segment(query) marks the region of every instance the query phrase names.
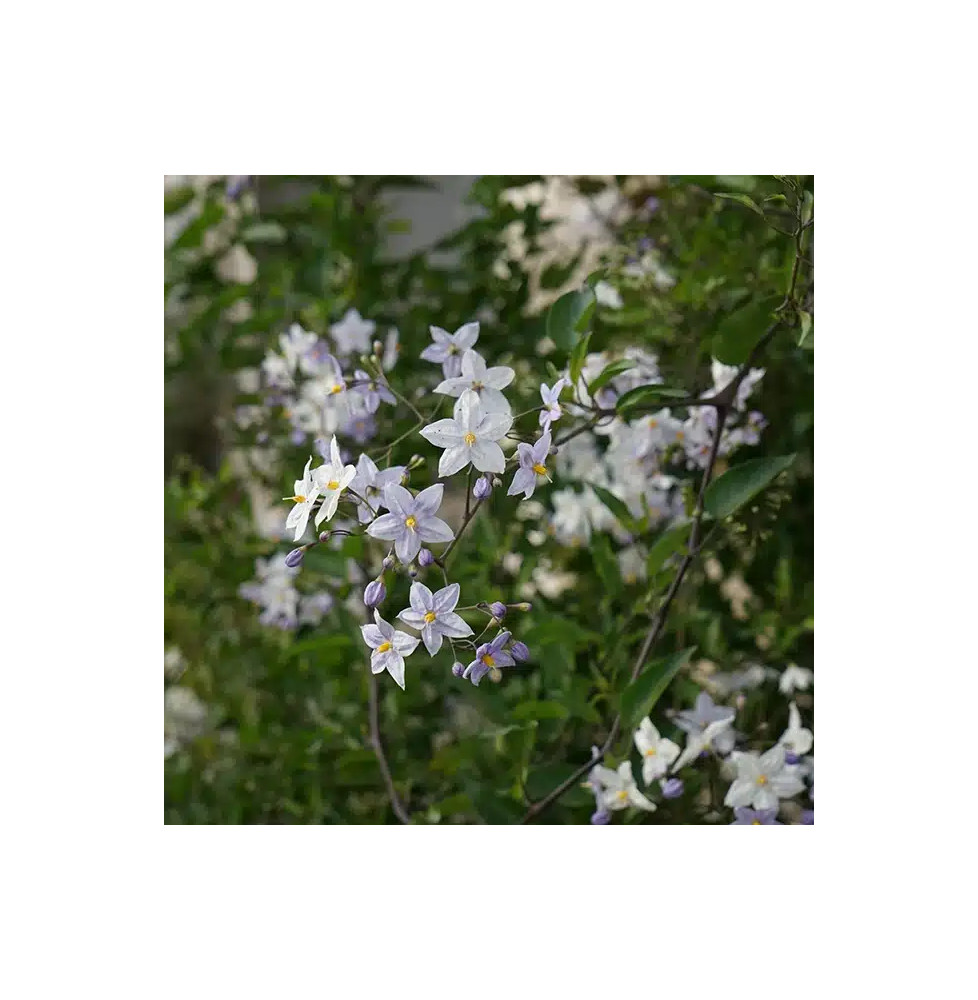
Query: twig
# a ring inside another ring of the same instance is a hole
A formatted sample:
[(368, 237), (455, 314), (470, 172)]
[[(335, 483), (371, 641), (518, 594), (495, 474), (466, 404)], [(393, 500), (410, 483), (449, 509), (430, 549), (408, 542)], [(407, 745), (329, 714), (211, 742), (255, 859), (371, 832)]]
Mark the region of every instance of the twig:
[(391, 806), (398, 820), (404, 824), (410, 824), (410, 817), (394, 786), (391, 772), (384, 751), (380, 735), (378, 712), (378, 688), (377, 675), (371, 673), (369, 680), (369, 715), (370, 743), (378, 760), (379, 765)]

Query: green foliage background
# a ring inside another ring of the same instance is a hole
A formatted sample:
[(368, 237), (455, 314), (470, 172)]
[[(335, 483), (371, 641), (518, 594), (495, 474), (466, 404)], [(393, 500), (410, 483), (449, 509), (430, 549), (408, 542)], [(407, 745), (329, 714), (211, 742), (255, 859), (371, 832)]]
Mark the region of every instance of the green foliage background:
[[(420, 253), (399, 262), (384, 259), (385, 197), (393, 188), (426, 183), (406, 177), (261, 178), (241, 201), (229, 202), (223, 177), (195, 193), (188, 188), (167, 191), (165, 210), (171, 218), (194, 200), (202, 210), (165, 250), (166, 334), (165, 647), (179, 647), (187, 663), (177, 682), (193, 689), (209, 707), (208, 731), (165, 760), (165, 820), (170, 823), (379, 823), (395, 821), (367, 733), (367, 659), (358, 624), (341, 602), (321, 626), (287, 634), (259, 626), (256, 609), (236, 593), (254, 574), (254, 560), (276, 549), (255, 534), (247, 490), (226, 456), (255, 433), (232, 429), (233, 407), (258, 400), (239, 392), (233, 373), (255, 366), (293, 321), (322, 334), (352, 305), (378, 324), (378, 335), (396, 324), (402, 343), (394, 384), (431, 384), (435, 367), (418, 359), (432, 323), (452, 331), (490, 304), (496, 319), (483, 323), (479, 347), (492, 364), (528, 360), (533, 368), (507, 392), (515, 413), (539, 404), (537, 386), (552, 377), (536, 346), (546, 331), (547, 315), (527, 316), (528, 285), (518, 267), (502, 278), (494, 270), (502, 228), (520, 219), (530, 237), (547, 226), (533, 205), (521, 210), (500, 202), (499, 193), (533, 177), (482, 177), (469, 196), (483, 213), (437, 246), (456, 255)], [(451, 654), (408, 659), (406, 692), (382, 682), (380, 708), (385, 747), (396, 785), (416, 822), (517, 822), (528, 805), (573, 771), (608, 734), (635, 651), (646, 633), (650, 597), (669, 585), (670, 565), (660, 566), (647, 583), (626, 584), (619, 574), (613, 539), (596, 535), (591, 549), (527, 545), (513, 500), (497, 489), (453, 556), (451, 575), (469, 600), (514, 600), (541, 555), (578, 574), (579, 585), (553, 602), (539, 595), (512, 628), (532, 649), (533, 661), (477, 688), (450, 675)], [(720, 333), (736, 346), (740, 326), (755, 331), (785, 294), (795, 254), (787, 206), (797, 186), (812, 204), (813, 178), (687, 176), (651, 178), (632, 195), (637, 206), (654, 193), (659, 209), (620, 227), (605, 270), (625, 299), (621, 311), (595, 310), (590, 351), (639, 343), (658, 354), (666, 384), (695, 392), (710, 386), (710, 360)], [(754, 596), (742, 618), (698, 559), (681, 589), (655, 660), (695, 647), (652, 713), (661, 733), (683, 742), (666, 711), (689, 706), (700, 688), (691, 671), (704, 658), (726, 672), (750, 663), (813, 666), (813, 328), (801, 317), (778, 332), (761, 362), (767, 373), (750, 401), (770, 421), (759, 446), (732, 455), (731, 465), (762, 456), (797, 455), (787, 473), (712, 534), (708, 554), (745, 581)], [(718, 774), (708, 766), (690, 774), (687, 794), (649, 814), (623, 816), (628, 822), (730, 822), (716, 807)], [(770, 685), (748, 693), (736, 725), (758, 749), (771, 745), (787, 724), (786, 700)], [(677, 284), (665, 291), (621, 279), (622, 267), (646, 236), (653, 239)], [(342, 553), (318, 547), (307, 556), (301, 574), (342, 576), (347, 558), (361, 556), (362, 540), (350, 539)], [(220, 279), (214, 264), (237, 241), (258, 261), (256, 280), (239, 285)], [(283, 446), (282, 472), (267, 479), (277, 496), (288, 492), (310, 449), (291, 447), (283, 420), (275, 437)], [(594, 805), (588, 790), (574, 787), (541, 821), (586, 823)], [(399, 463), (420, 452), (432, 482), (438, 453), (416, 435), (394, 452)], [(414, 419), (402, 406), (370, 449), (409, 430)], [(385, 607), (406, 607), (409, 579), (398, 575)], [(501, 554), (514, 550), (526, 557), (515, 579), (502, 570)], [(813, 313), (810, 262), (800, 285), (806, 315)], [(627, 730), (608, 759), (612, 766), (631, 752)], [(547, 360), (562, 368), (574, 344), (564, 342)], [(248, 302), (247, 319), (233, 316), (238, 302)]]

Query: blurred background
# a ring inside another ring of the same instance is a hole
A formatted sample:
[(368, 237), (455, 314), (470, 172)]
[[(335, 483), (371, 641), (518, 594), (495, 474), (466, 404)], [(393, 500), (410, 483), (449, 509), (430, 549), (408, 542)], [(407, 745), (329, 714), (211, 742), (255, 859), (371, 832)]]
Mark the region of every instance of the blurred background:
[[(165, 818), (167, 823), (382, 823), (395, 821), (367, 731), (367, 653), (360, 637), (363, 586), (378, 571), (362, 538), (337, 538), (310, 551), (297, 574), (282, 574), (280, 560), (294, 545), (284, 528), (289, 494), (319, 436), (270, 375), (269, 358), (295, 323), (334, 347), (343, 336), (381, 342), (391, 383), (421, 407), (442, 374), (421, 356), (432, 324), (451, 332), (471, 321), (480, 323), (479, 350), (490, 364), (508, 364), (518, 373), (508, 393), (515, 413), (540, 407), (539, 385), (565, 372), (573, 345), (552, 336), (548, 310), (561, 296), (590, 282), (596, 297), (588, 356), (597, 368), (631, 350), (657, 381), (701, 393), (717, 385), (713, 344), (722, 324), (749, 323), (783, 295), (795, 259), (789, 205), (814, 203), (812, 177), (724, 176), (289, 177), (169, 175), (164, 182), (165, 374)], [(532, 601), (513, 628), (533, 652), (531, 663), (477, 688), (450, 675), (451, 658), (409, 660), (407, 690), (382, 683), (379, 710), (391, 772), (415, 822), (509, 823), (575, 768), (606, 735), (634, 649), (644, 634), (633, 613), (668, 579), (669, 562), (654, 555), (669, 522), (647, 515), (642, 535), (611, 513), (585, 512), (579, 538), (551, 499), (566, 484), (587, 494), (588, 472), (565, 464), (548, 487), (520, 506), (497, 490), (459, 548), (452, 576), (474, 600)], [(703, 692), (735, 709), (744, 747), (769, 747), (787, 726), (789, 694), (812, 724), (813, 596), (813, 249), (808, 245), (800, 291), (807, 318), (803, 331), (784, 331), (765, 353), (735, 459), (794, 454), (792, 469), (715, 534), (676, 601), (662, 653), (695, 646), (695, 653), (657, 707), (659, 730), (682, 741), (674, 718)], [(415, 489), (434, 481), (438, 452), (416, 434), (388, 450), (416, 421), (399, 406), (336, 429), (351, 462), (368, 449), (399, 465), (418, 452), (428, 463)], [(720, 772), (703, 769), (680, 798), (626, 822), (730, 822), (719, 803)], [(670, 452), (668, 518), (689, 510), (697, 468)], [(594, 805), (590, 792), (576, 787), (551, 810), (547, 822), (586, 823)], [(464, 476), (447, 487), (445, 517), (457, 525), (464, 507)], [(390, 582), (392, 619), (411, 582), (404, 576)]]

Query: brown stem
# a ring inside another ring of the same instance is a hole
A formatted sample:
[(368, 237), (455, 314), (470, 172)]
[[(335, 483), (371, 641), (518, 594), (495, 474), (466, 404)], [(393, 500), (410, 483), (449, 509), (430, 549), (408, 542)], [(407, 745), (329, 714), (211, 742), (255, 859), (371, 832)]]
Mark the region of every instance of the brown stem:
[(398, 820), (404, 824), (410, 824), (410, 817), (394, 786), (390, 769), (385, 754), (381, 740), (378, 713), (378, 686), (377, 675), (371, 674), (369, 680), (369, 713), (370, 743), (378, 760), (379, 765), (391, 806)]

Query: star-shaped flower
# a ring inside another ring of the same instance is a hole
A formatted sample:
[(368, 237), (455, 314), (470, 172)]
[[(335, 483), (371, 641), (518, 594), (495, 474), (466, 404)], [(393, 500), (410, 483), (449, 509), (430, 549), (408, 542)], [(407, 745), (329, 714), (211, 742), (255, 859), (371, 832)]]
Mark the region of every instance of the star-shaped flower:
[(406, 488), (397, 484), (388, 484), (384, 490), (384, 502), (390, 513), (382, 515), (372, 522), (367, 529), (367, 534), (380, 539), (394, 541), (396, 554), (402, 563), (407, 564), (417, 557), (422, 542), (450, 542), (455, 534), (446, 522), (435, 516), (443, 498), (444, 484), (438, 483), (413, 496)]
[(755, 810), (748, 807), (738, 807), (734, 810), (736, 818), (731, 825), (783, 825), (776, 819), (777, 813), (777, 809), (761, 810)]
[(306, 529), (315, 502), (320, 491), (314, 480), (314, 474), (309, 473), (312, 457), (306, 463), (302, 479), (294, 482), (294, 495), (283, 499), (291, 500), (296, 504), (288, 515), (286, 522), (286, 529), (295, 529), (294, 541), (299, 541)]
[[(736, 711), (730, 707), (715, 704), (710, 694), (702, 690), (697, 697), (694, 709), (678, 712), (675, 720), (677, 725), (689, 734), (703, 733), (712, 723), (725, 720), (732, 724)], [(717, 727), (714, 740), (707, 741), (706, 746), (712, 745), (720, 754), (726, 754), (734, 747), (735, 735), (728, 727)]]
[(480, 645), (476, 652), (476, 659), (466, 667), (462, 677), (471, 680), (476, 687), (487, 672), (493, 667), (510, 666), (515, 664), (514, 658), (503, 648), (511, 637), (511, 632), (502, 630), (490, 643)]
[(786, 769), (784, 746), (777, 745), (760, 755), (753, 752), (733, 752), (731, 759), (737, 770), (737, 776), (725, 796), (724, 804), (731, 807), (749, 806), (758, 810), (777, 810), (780, 798), (789, 798), (803, 791), (805, 785), (794, 772)]
[(329, 447), (330, 457), (328, 463), (316, 469), (312, 475), (318, 492), (322, 492), (323, 500), (315, 519), (317, 528), (324, 519), (329, 520), (335, 515), (341, 492), (348, 487), (355, 477), (356, 469), (352, 464), (344, 465), (340, 455), (337, 439), (334, 434)]
[(813, 679), (813, 672), (806, 668), (801, 668), (794, 664), (790, 664), (781, 675), (779, 682), (779, 688), (786, 696), (796, 690), (807, 690)]
[(518, 445), (519, 468), (514, 474), (512, 482), (506, 494), (510, 496), (523, 493), (526, 499), (531, 498), (535, 489), (538, 475), (549, 480), (548, 472), (545, 464), (551, 448), (551, 435), (548, 429), (533, 445), (522, 441)]
[(382, 672), (386, 669), (401, 688), (405, 688), (405, 666), (404, 657), (410, 655), (416, 648), (421, 639), (395, 629), (380, 616), (379, 612), (375, 608), (374, 615), (376, 625), (367, 624), (360, 627), (365, 642), (373, 651), (371, 655), (371, 671), (375, 674)]
[(383, 493), (386, 486), (392, 484), (400, 484), (406, 470), (402, 465), (379, 470), (376, 464), (366, 453), (362, 453), (356, 467), (356, 475), (349, 485), (350, 490), (366, 500), (369, 506), (362, 504), (358, 506), (358, 518), (361, 523), (369, 523), (385, 506)]
[(430, 326), (429, 331), (434, 342), (423, 350), (420, 357), (425, 360), (442, 364), (444, 379), (457, 378), (462, 372), (461, 361), (462, 355), (477, 342), (479, 334), (479, 322), (466, 323), (452, 335), (438, 326)]
[(420, 434), (434, 445), (445, 449), (439, 462), (438, 475), (444, 477), (453, 475), (471, 464), (479, 471), (503, 473), (505, 466), (505, 456), (497, 442), (504, 437), (512, 425), (512, 418), (509, 413), (485, 413), (476, 392), (464, 391), (455, 404), (453, 417), (436, 421), (421, 430)]
[(411, 585), (409, 598), (411, 607), (399, 613), (398, 617), (407, 624), (420, 631), (425, 646), (431, 656), (438, 653), (443, 643), (443, 637), (462, 638), (473, 634), (472, 628), (454, 611), (460, 596), (460, 585), (455, 583), (441, 589), (433, 594), (430, 589), (420, 582), (415, 582)]
[(646, 717), (635, 732), (633, 738), (636, 747), (643, 758), (643, 767), (642, 772), (643, 782), (647, 785), (666, 774), (670, 765), (679, 755), (679, 748), (673, 741), (660, 737), (657, 729), (651, 722), (650, 718)]
[(798, 757), (808, 753), (813, 747), (813, 732), (801, 725), (800, 713), (795, 703), (791, 702), (789, 708), (789, 727), (780, 738), (779, 743), (789, 752)]
[(690, 732), (687, 737), (686, 745), (672, 768), (673, 772), (678, 771), (688, 763), (696, 759), (702, 752), (719, 743), (718, 737), (725, 737), (732, 725), (733, 717), (712, 721), (702, 730)]
[(346, 355), (353, 353), (362, 354), (369, 353), (376, 325), (373, 321), (365, 320), (355, 308), (349, 308), (340, 322), (332, 325), (330, 329), (339, 354)]
[(396, 399), (384, 380), (373, 377), (366, 372), (358, 369), (354, 373), (354, 384), (352, 390), (359, 398), (367, 413), (374, 413), (378, 410), (381, 400), (391, 405), (396, 405)]
[(594, 765), (589, 774), (603, 787), (599, 797), (603, 809), (610, 811), (617, 811), (631, 805), (649, 812), (655, 811), (656, 806), (639, 791), (633, 777), (631, 761), (626, 760), (620, 764), (617, 772), (601, 765)]
[(501, 390), (510, 384), (515, 376), (515, 370), (506, 366), (487, 368), (484, 360), (475, 350), (467, 350), (462, 356), (460, 376), (448, 378), (435, 387), (434, 392), (458, 397), (468, 390), (476, 392), (486, 413), (511, 413), (510, 406)]
[(562, 415), (562, 409), (559, 402), (560, 393), (565, 386), (570, 385), (569, 379), (561, 377), (554, 384), (552, 388), (541, 382), (540, 393), (543, 404), (539, 419), (541, 425), (545, 431), (549, 430), (551, 423), (559, 419)]

